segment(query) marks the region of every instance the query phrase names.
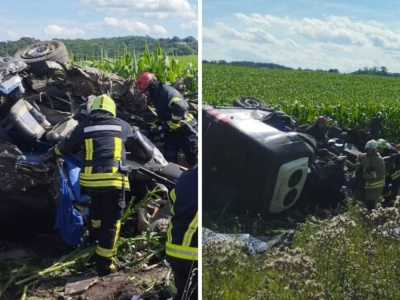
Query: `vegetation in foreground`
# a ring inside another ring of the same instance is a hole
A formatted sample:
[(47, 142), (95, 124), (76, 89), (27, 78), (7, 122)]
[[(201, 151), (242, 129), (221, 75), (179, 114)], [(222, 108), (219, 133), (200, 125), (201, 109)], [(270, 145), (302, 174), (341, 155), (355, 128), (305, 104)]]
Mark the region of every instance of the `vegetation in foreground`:
[[(346, 212), (325, 218), (308, 217), (306, 221), (297, 227), (295, 237), (291, 244), (282, 249), (256, 255), (248, 253), (242, 243), (236, 242), (230, 244), (215, 242), (207, 244), (203, 249), (203, 299), (339, 299), (400, 299), (400, 292), (397, 285), (400, 279), (400, 241), (397, 231), (400, 226), (399, 199), (393, 207), (381, 207), (368, 212), (362, 205), (348, 198), (344, 208)], [(237, 224), (231, 224), (234, 232), (241, 231)], [(259, 230), (261, 229), (259, 220), (254, 219), (254, 223)]]
[(399, 142), (398, 128), (400, 127), (400, 107), (398, 103), (400, 99), (400, 79), (396, 77), (387, 77), (367, 75), (345, 74), (311, 71), (268, 69), (225, 65), (203, 64), (202, 84), (203, 88), (203, 103), (214, 105), (231, 105), (233, 100), (239, 96), (247, 96), (257, 98), (276, 110), (281, 110), (298, 119), (300, 124), (312, 123), (317, 115), (326, 115), (332, 124), (345, 128), (356, 128), (366, 131), (372, 118), (378, 117), (383, 120), (384, 133), (385, 137), (395, 143)]
[[(41, 241), (45, 245), (32, 245), (30, 254), (19, 259), (1, 260), (0, 289), (0, 299), (10, 300), (17, 299), (48, 299), (50, 293), (56, 300), (58, 294), (63, 292), (68, 279), (81, 276), (85, 273), (89, 273), (93, 268), (93, 256), (95, 252), (94, 243), (89, 241), (85, 233), (84, 240), (80, 245), (75, 247), (69, 246), (56, 236), (50, 238), (47, 242), (51, 247), (45, 250), (46, 240)], [(137, 214), (139, 210), (145, 209), (153, 200), (160, 199), (160, 190), (156, 186), (155, 190), (150, 190), (138, 204), (134, 204), (135, 198), (131, 199), (121, 219), (122, 228), (120, 237), (117, 242), (117, 249), (116, 262), (121, 270), (150, 270), (148, 264), (153, 263), (153, 267), (165, 265), (165, 248), (166, 232), (156, 232), (148, 220), (146, 223), (146, 230), (142, 233), (131, 234), (134, 230), (133, 215)], [(166, 285), (169, 280), (170, 272), (158, 283), (155, 279), (153, 285), (147, 286), (148, 292), (154, 292)], [(35, 296), (45, 291), (45, 298)], [(12, 251), (11, 248), (2, 250)]]

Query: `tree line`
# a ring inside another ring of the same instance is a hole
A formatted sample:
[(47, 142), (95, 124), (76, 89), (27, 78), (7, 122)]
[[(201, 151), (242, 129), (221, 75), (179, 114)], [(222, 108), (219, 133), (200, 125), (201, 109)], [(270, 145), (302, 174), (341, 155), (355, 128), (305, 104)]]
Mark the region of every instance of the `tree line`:
[[(74, 60), (85, 60), (94, 58), (98, 59), (106, 54), (109, 58), (119, 57), (127, 50), (138, 54), (143, 53), (147, 44), (150, 51), (155, 51), (158, 42), (167, 55), (198, 55), (198, 43), (196, 39), (190, 36), (182, 39), (178, 37), (157, 39), (146, 36), (127, 36), (125, 37), (102, 38), (90, 39), (54, 39), (63, 42), (66, 46), (70, 55), (73, 55)], [(29, 37), (24, 37), (16, 41), (10, 41), (0, 42), (0, 57), (14, 56), (17, 50), (30, 45), (36, 42), (40, 42), (40, 40)]]
[[(227, 65), (240, 66), (261, 68), (276, 69), (291, 70), (295, 70), (295, 69), (281, 65), (272, 63), (268, 63), (245, 61), (236, 61), (228, 62), (224, 60), (214, 60), (210, 61), (204, 60), (201, 62), (204, 64), (214, 64)], [(364, 69), (360, 69), (351, 73), (351, 74), (372, 75), (394, 77), (400, 77), (400, 73), (390, 73), (386, 67), (383, 66), (379, 67), (374, 67), (370, 68), (366, 67)], [(338, 69), (333, 69), (325, 70), (319, 69), (315, 70), (298, 68), (297, 70), (304, 70), (321, 72), (340, 73)]]

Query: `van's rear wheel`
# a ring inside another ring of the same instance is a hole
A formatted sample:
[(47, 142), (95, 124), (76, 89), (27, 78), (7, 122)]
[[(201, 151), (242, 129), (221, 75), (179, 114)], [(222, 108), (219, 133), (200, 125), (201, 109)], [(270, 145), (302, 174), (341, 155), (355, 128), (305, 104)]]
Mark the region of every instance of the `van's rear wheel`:
[(233, 104), (233, 106), (237, 107), (250, 108), (265, 108), (265, 104), (259, 100), (255, 98), (251, 97), (243, 96), (241, 96), (234, 99)]

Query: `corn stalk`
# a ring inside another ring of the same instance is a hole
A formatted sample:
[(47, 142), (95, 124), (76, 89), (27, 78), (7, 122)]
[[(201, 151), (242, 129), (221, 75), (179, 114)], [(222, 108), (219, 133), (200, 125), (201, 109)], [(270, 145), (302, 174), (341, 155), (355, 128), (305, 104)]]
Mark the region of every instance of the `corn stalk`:
[[(189, 92), (197, 92), (197, 85), (198, 69), (195, 67), (193, 62), (197, 57), (191, 57), (191, 61), (185, 62), (174, 55), (170, 56), (165, 55), (161, 46), (158, 42), (155, 53), (151, 53), (146, 43), (144, 53), (138, 55), (133, 51), (129, 51), (126, 47), (121, 56), (114, 58), (110, 58), (107, 52), (101, 49), (101, 57), (97, 60), (93, 57), (89, 60), (78, 61), (74, 63), (80, 66), (85, 66), (94, 67), (105, 72), (113, 73), (124, 78), (134, 77), (135, 78), (141, 73), (147, 71), (154, 73), (158, 79), (167, 84), (171, 84), (182, 78), (189, 77), (195, 78), (194, 83), (189, 88)], [(73, 60), (73, 55), (71, 57)]]

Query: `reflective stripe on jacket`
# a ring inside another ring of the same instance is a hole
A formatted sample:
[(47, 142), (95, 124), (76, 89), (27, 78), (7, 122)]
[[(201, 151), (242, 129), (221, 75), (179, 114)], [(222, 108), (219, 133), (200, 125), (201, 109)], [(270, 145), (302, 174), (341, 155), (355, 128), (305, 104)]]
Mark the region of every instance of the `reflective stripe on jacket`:
[(122, 188), (123, 184), (125, 189), (130, 189), (128, 177), (118, 172), (119, 166), (121, 162), (125, 162), (125, 149), (124, 144), (128, 137), (133, 137), (133, 131), (129, 124), (122, 120), (114, 117), (109, 113), (100, 111), (90, 115), (89, 119), (76, 127), (65, 141), (59, 143), (56, 148), (56, 154), (71, 153), (75, 153), (83, 149), (84, 151), (84, 165), (80, 174), (80, 184), (85, 187), (96, 188)]
[(122, 158), (123, 144), (121, 136), (122, 134), (122, 128), (118, 119), (109, 119), (90, 123), (84, 127), (84, 144), (85, 156), (84, 167), (80, 175), (80, 182), (83, 187), (109, 187), (122, 188), (123, 179), (124, 177), (124, 184), (126, 189), (129, 189), (129, 183), (128, 178), (123, 176), (118, 170), (119, 164)]
[(392, 180), (394, 180), (400, 177), (400, 170), (396, 170), (395, 172), (390, 175)]
[(188, 260), (198, 260), (198, 197), (197, 193), (198, 189), (198, 174), (197, 167), (183, 172), (176, 185), (175, 189), (170, 192), (170, 205), (172, 217), (170, 221), (167, 233), (166, 250), (166, 254), (172, 257)]
[(368, 155), (365, 153), (359, 155), (357, 159), (357, 163), (361, 163), (361, 167), (366, 174), (374, 172), (377, 175), (373, 177), (369, 177), (365, 179), (365, 188), (370, 189), (384, 187), (385, 185), (385, 166), (384, 161), (380, 154), (376, 153), (372, 155)]

